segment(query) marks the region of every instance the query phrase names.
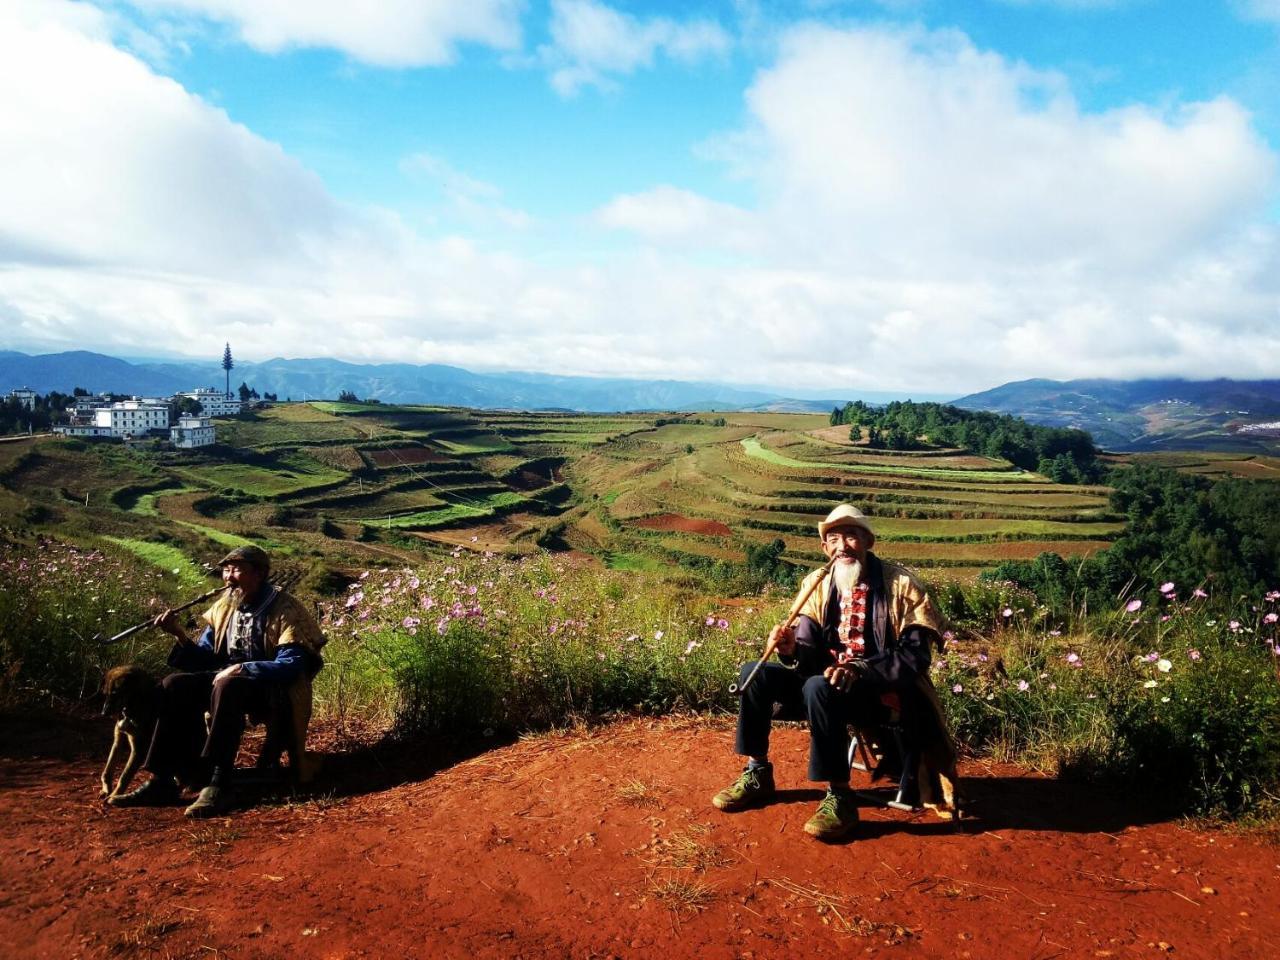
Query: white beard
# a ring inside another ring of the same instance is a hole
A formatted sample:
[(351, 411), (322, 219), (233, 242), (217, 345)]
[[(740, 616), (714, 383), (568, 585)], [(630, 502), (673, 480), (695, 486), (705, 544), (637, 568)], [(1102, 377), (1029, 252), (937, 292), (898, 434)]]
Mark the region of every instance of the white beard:
[(841, 560), (834, 565), (832, 574), (835, 583), (841, 595), (848, 595), (861, 578), (862, 567), (860, 563), (856, 561), (848, 562)]

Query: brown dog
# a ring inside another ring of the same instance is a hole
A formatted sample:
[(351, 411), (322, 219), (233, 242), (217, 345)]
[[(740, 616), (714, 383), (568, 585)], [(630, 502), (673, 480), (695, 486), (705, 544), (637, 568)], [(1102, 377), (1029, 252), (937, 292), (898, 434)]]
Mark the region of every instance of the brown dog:
[[(105, 698), (102, 712), (104, 716), (119, 715), (110, 752), (101, 775), (101, 795), (108, 800), (124, 792), (141, 764), (147, 745), (155, 726), (160, 696), (159, 685), (147, 671), (137, 666), (117, 666), (107, 672), (103, 687)], [(128, 757), (113, 790), (110, 784), (111, 772), (124, 741), (128, 744)]]

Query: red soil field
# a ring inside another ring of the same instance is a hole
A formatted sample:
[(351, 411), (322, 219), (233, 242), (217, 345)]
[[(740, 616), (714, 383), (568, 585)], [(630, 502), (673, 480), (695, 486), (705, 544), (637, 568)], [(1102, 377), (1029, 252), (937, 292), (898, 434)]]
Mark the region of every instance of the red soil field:
[(690, 518), (672, 512), (635, 520), (634, 526), (667, 532), (678, 532), (712, 536), (730, 536), (733, 531), (725, 524), (718, 521)]
[(1280, 881), (1280, 850), (1246, 837), (1153, 819), (1129, 798), (1085, 785), (1056, 782), (1013, 767), (976, 763), (961, 766), (973, 814), (959, 825), (867, 805), (851, 842), (823, 846), (801, 832), (820, 795), (803, 777), (808, 735), (795, 727), (776, 732), (773, 752), (780, 794), (767, 808), (726, 816), (708, 801), (737, 771), (729, 721), (694, 718), (622, 721), (592, 730), (528, 739), (438, 769), (416, 748), (328, 757), (320, 800), (260, 805), (208, 823), (185, 822), (178, 808), (115, 811), (98, 802), (96, 774), (108, 741), (109, 723), (9, 716), (0, 728), (0, 936), (5, 958), (384, 958), (388, 957), (635, 958), (921, 957), (960, 960), (981, 957), (1247, 958), (1271, 955), (1280, 932), (1274, 896)]

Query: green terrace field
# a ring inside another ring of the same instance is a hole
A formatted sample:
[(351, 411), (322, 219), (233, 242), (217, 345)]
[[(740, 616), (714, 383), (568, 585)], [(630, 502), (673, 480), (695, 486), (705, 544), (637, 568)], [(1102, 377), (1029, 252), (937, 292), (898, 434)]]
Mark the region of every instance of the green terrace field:
[[(126, 450), (118, 445), (39, 439), (12, 444), (0, 454), (0, 510), (42, 516), (91, 538), (99, 530), (169, 570), (208, 560), (210, 552), (246, 542), (340, 567), (411, 558), (416, 552), (465, 547), (523, 554), (542, 546), (588, 554), (610, 566), (684, 576), (706, 574), (714, 564), (741, 564), (750, 548), (782, 539), (785, 560), (802, 568), (819, 560), (815, 525), (837, 502), (851, 501), (874, 519), (880, 554), (906, 562), (931, 576), (970, 576), (1005, 559), (1033, 557), (1045, 549), (1071, 556), (1102, 550), (1121, 528), (1121, 518), (1110, 514), (1106, 487), (1057, 485), (1035, 474), (961, 450), (880, 451), (849, 441), (847, 427), (829, 427), (826, 416), (771, 413), (613, 414), (530, 413), (358, 403), (281, 403), (238, 418), (216, 420), (218, 443), (197, 452)], [(1184, 464), (1186, 469), (1265, 473), (1278, 467), (1260, 458), (1206, 456)]]

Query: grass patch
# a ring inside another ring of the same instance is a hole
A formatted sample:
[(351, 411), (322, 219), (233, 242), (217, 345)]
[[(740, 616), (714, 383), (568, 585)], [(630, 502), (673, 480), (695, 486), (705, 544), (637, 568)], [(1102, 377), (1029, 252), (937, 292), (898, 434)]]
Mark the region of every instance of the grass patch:
[(507, 491), (470, 499), (464, 503), (454, 503), (434, 509), (414, 512), (406, 515), (381, 518), (372, 517), (359, 518), (358, 522), (366, 525), (389, 529), (422, 530), (453, 524), (466, 520), (489, 518), (501, 511), (516, 508), (529, 502), (522, 495)]
[(206, 579), (205, 571), (177, 547), (167, 544), (128, 538), (109, 536), (104, 539), (130, 552), (186, 585), (196, 585), (204, 583)]
[(875, 464), (796, 460), (764, 447), (756, 437), (746, 437), (739, 442), (748, 456), (782, 467), (847, 471), (863, 474), (895, 476), (925, 479), (973, 482), (987, 481), (998, 482), (1043, 482), (1037, 475), (1016, 469), (1000, 470), (967, 470), (940, 468), (883, 466)]

